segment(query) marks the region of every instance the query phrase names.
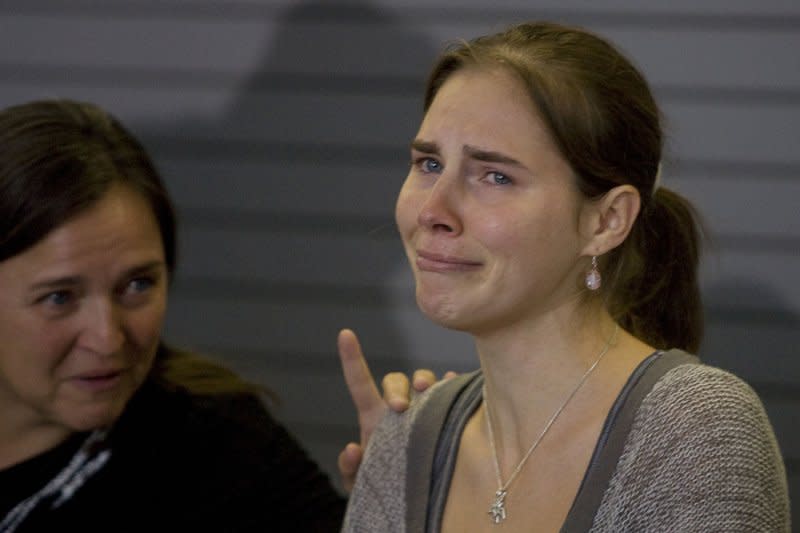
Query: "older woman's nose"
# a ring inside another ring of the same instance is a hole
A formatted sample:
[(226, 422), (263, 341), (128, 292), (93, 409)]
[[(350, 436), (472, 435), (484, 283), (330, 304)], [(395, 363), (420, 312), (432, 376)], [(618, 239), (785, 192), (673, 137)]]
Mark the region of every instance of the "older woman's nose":
[(87, 303), (85, 310), (83, 329), (79, 339), (80, 346), (99, 355), (113, 355), (121, 349), (125, 341), (124, 329), (122, 319), (122, 313), (112, 301), (106, 299)]

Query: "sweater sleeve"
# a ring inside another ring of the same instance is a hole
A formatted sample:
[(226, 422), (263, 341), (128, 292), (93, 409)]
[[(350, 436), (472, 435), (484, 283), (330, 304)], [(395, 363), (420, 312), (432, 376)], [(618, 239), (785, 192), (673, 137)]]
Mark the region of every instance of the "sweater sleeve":
[(689, 532), (788, 532), (790, 528), (788, 493), (785, 470), (774, 434), (760, 400), (749, 386), (730, 373), (703, 365), (682, 365), (668, 372), (645, 398), (638, 411), (618, 464), (594, 521), (592, 532), (674, 531)]
[(371, 436), (349, 500), (342, 531), (346, 533), (402, 533), (406, 531), (407, 506), (408, 500), (406, 492), (408, 452), (412, 429), (423, 416), (424, 407), (434, 395), (445, 387), (447, 382), (441, 381), (413, 399), (409, 409), (403, 413), (388, 412)]
[(410, 425), (411, 413), (400, 414), (389, 411), (371, 436), (350, 497), (342, 531), (347, 533), (388, 532), (404, 532), (405, 512), (405, 486), (406, 450), (410, 434)]

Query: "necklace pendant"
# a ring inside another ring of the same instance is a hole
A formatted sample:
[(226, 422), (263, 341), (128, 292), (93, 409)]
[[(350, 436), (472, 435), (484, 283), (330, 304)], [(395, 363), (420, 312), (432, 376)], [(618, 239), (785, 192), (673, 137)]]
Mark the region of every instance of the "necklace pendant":
[(496, 491), (494, 501), (490, 508), (489, 514), (493, 523), (498, 524), (506, 519), (507, 515), (505, 505), (505, 499), (508, 491), (500, 489)]

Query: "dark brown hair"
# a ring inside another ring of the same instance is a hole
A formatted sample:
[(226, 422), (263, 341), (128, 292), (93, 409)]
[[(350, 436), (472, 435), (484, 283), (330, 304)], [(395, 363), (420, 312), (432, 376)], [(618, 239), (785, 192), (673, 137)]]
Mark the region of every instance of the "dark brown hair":
[[(172, 203), (163, 181), (141, 143), (115, 118), (95, 105), (65, 100), (43, 100), (13, 106), (0, 111), (0, 262), (26, 251), (59, 226), (98, 202), (115, 183), (121, 183), (142, 195), (152, 210), (159, 228), (167, 266), (171, 278), (176, 265), (176, 220)], [(203, 358), (169, 348), (161, 344), (150, 376), (166, 385), (200, 393), (261, 392), (261, 388), (243, 381), (229, 370)]]
[(609, 311), (621, 325), (643, 340), (658, 348), (676, 347), (696, 352), (702, 339), (703, 323), (702, 307), (697, 278), (700, 249), (700, 230), (695, 211), (686, 199), (655, 183), (662, 159), (663, 140), (662, 119), (647, 82), (639, 71), (609, 42), (583, 29), (544, 22), (520, 24), (498, 34), (485, 36), (460, 44), (444, 53), (433, 68), (426, 90), (424, 104), (426, 112), (438, 91), (451, 74), (465, 67), (504, 68), (515, 74), (522, 82), (560, 150), (573, 169), (579, 190), (588, 198), (598, 198), (616, 186), (628, 183), (638, 189), (643, 207), (626, 241), (601, 259), (604, 281), (602, 292)]

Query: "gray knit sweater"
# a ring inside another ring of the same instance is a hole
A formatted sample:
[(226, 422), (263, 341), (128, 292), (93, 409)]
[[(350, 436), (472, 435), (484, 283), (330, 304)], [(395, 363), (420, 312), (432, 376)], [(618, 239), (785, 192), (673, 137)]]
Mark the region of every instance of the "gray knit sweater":
[[(584, 523), (592, 526), (567, 527), (561, 531), (622, 532), (788, 532), (790, 528), (789, 507), (785, 470), (770, 423), (757, 396), (747, 384), (726, 371), (699, 364), (683, 364), (667, 371), (657, 380), (631, 414), (631, 422), (620, 440), (618, 460), (604, 466), (610, 472), (596, 497), (595, 513), (581, 521), (567, 519), (567, 523)], [(416, 399), (405, 414), (389, 413), (372, 435), (351, 496), (343, 528), (344, 532), (410, 532), (437, 531), (437, 526), (425, 525), (431, 474), (420, 477), (417, 471), (432, 469), (417, 451), (422, 428), (430, 424), (425, 405), (455, 387), (467, 387), (471, 379), (440, 383)], [(610, 415), (604, 433), (615, 423)], [(575, 503), (571, 515), (581, 506)]]

